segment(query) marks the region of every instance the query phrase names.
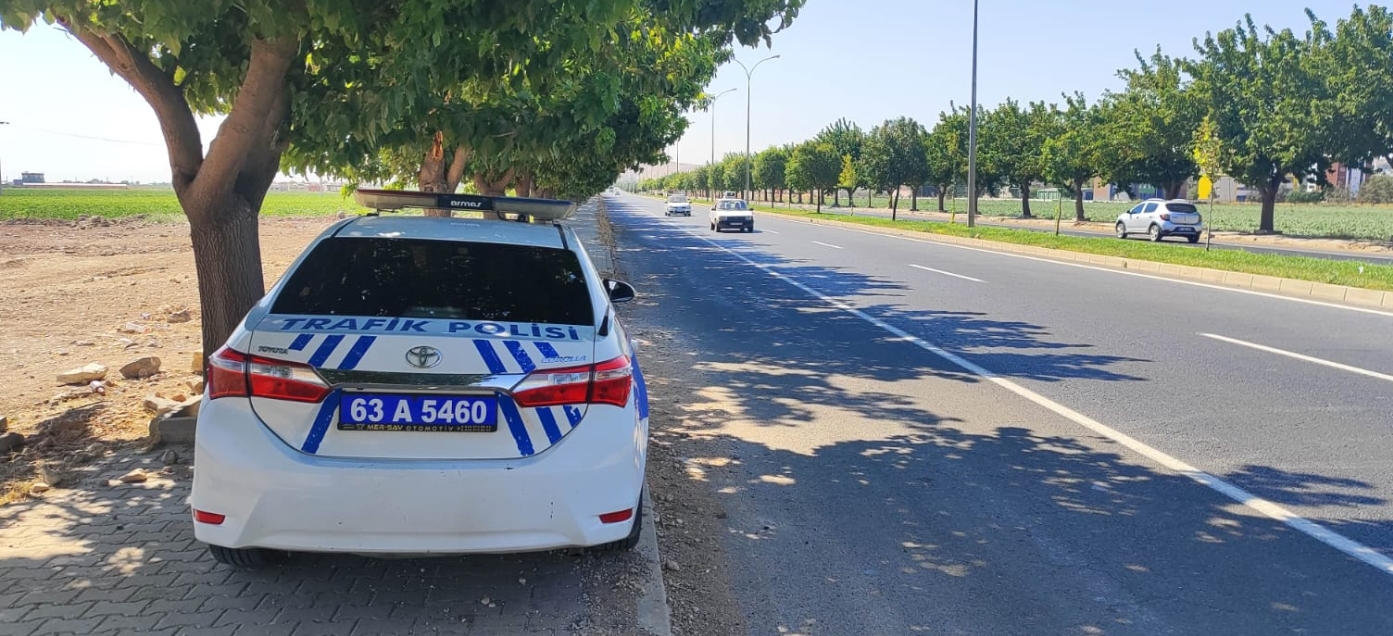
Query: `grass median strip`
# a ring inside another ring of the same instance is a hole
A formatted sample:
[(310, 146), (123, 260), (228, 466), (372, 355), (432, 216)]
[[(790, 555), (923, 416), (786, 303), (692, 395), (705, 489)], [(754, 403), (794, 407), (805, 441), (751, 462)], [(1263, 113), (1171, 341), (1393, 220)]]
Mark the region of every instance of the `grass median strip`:
[(1178, 245), (1158, 244), (1134, 240), (1064, 236), (1032, 231), (993, 227), (969, 227), (928, 221), (891, 220), (886, 218), (815, 212), (798, 210), (761, 209), (759, 211), (800, 218), (830, 220), (868, 226), (971, 238), (1092, 254), (1293, 279), (1377, 290), (1393, 291), (1393, 266), (1366, 264), (1350, 261), (1338, 261), (1306, 257), (1253, 253), (1237, 250), (1199, 250)]

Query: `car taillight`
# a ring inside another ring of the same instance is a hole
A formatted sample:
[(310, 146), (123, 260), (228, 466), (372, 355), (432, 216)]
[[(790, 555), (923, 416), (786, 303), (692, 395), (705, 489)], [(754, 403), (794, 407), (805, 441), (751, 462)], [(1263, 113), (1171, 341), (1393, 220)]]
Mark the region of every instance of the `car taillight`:
[(321, 401), (329, 394), (329, 387), (310, 366), (299, 363), (247, 355), (224, 346), (210, 358), (207, 375), (207, 383), (210, 399), (225, 397), (258, 397), (299, 402), (316, 403)]
[(576, 404), (608, 404), (622, 407), (627, 404), (632, 383), (632, 367), (627, 356), (620, 356), (611, 360), (598, 364), (537, 371), (530, 374), (513, 389), (513, 397), (519, 406), (530, 408)]
[(1170, 219), (1170, 214), (1168, 213), (1162, 213), (1158, 216), (1163, 220), (1169, 221)]

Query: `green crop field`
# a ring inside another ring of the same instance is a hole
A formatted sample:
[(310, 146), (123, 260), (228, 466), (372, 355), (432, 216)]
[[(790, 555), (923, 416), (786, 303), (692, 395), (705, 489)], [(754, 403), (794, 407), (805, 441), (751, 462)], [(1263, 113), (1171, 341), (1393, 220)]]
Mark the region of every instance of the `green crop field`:
[[(126, 190), (42, 189), (30, 189), (9, 187), (0, 192), (0, 220), (29, 218), (74, 220), (83, 216), (118, 218), (144, 215), (154, 220), (177, 220), (184, 217), (173, 190), (153, 188), (134, 188)], [(367, 211), (337, 193), (269, 192), (262, 207), (262, 214), (276, 216), (302, 216), (333, 215), (341, 211), (356, 214)]]
[[(1363, 239), (1393, 242), (1393, 206), (1374, 205), (1296, 204), (1280, 203), (1276, 207), (1275, 224), (1277, 232), (1294, 236)], [(1206, 204), (1199, 205), (1206, 222), (1218, 231), (1254, 232), (1258, 225), (1260, 210), (1258, 204), (1215, 204), (1212, 213)], [(1085, 202), (1087, 220), (1111, 224), (1120, 213), (1132, 207), (1133, 202)], [(986, 217), (1020, 218), (1020, 201), (1015, 199), (981, 199), (978, 210)], [(1053, 219), (1058, 209), (1058, 201), (1031, 200), (1032, 215)], [(961, 214), (967, 210), (967, 199), (945, 201), (945, 207)], [(919, 206), (921, 211), (933, 211), (938, 205), (935, 197), (920, 197)], [(1073, 200), (1065, 200), (1062, 214), (1066, 221), (1074, 219)], [(874, 198), (874, 208), (889, 209), (889, 201), (881, 194)], [(909, 210), (910, 198), (903, 197), (900, 202), (900, 210)], [(856, 203), (859, 208), (867, 204), (864, 195), (857, 195)], [(824, 210), (831, 206), (833, 199), (829, 192)], [(844, 192), (841, 201), (847, 203)]]

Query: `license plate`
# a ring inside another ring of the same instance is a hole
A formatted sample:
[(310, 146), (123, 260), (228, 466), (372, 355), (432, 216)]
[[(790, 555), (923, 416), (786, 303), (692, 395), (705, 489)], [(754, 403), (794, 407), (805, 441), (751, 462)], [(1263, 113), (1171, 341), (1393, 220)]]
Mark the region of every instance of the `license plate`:
[(424, 431), (493, 432), (497, 430), (497, 398), (490, 396), (458, 396), (345, 393), (340, 396), (339, 422), (337, 427), (342, 430), (387, 431)]

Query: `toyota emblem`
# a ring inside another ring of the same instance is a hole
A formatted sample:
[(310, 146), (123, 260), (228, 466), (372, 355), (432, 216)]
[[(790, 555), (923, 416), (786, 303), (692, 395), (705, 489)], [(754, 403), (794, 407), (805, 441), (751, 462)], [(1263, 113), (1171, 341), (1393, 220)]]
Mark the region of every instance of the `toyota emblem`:
[(419, 368), (431, 368), (437, 366), (440, 362), (442, 358), (441, 352), (436, 348), (429, 346), (418, 346), (412, 348), (407, 351), (405, 356), (408, 363), (412, 366)]

